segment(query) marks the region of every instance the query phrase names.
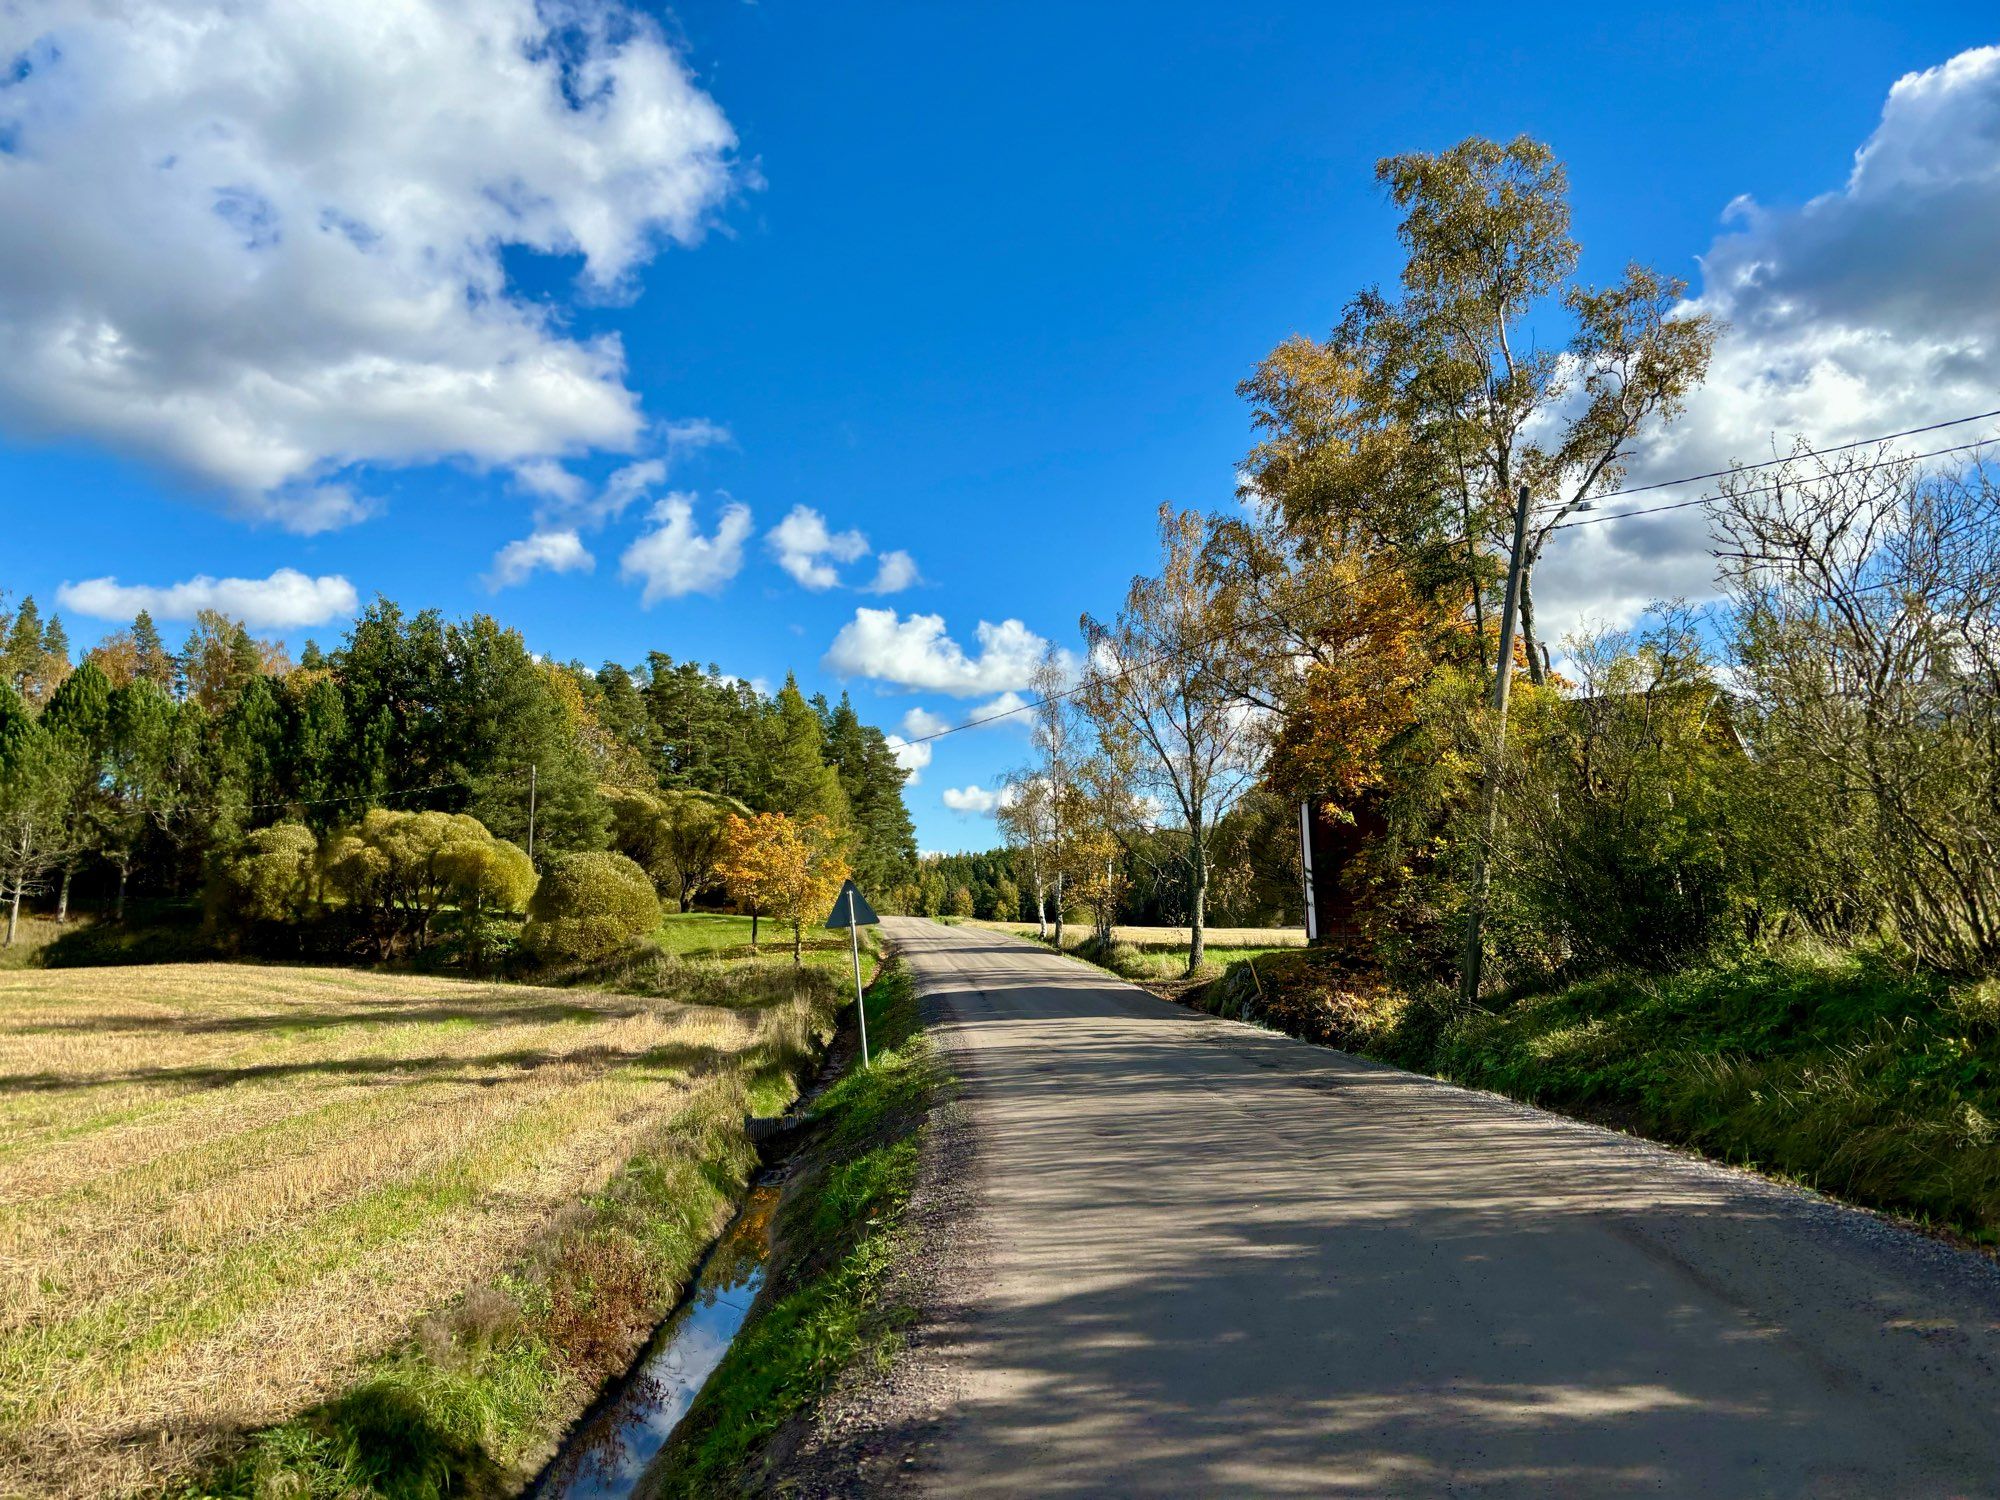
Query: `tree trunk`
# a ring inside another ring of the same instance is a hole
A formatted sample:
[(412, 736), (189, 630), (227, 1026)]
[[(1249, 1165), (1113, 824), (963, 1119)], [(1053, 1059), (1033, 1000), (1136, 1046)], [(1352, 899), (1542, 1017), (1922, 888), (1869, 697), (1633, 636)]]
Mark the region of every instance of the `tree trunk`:
[(1198, 825), (1191, 830), (1191, 925), (1187, 975), (1193, 977), (1202, 963), (1205, 952), (1205, 905), (1208, 876), (1205, 847), (1205, 833)]
[(126, 893), (130, 867), (126, 864), (120, 864), (118, 868), (118, 882), (114, 910), (114, 921), (121, 926), (125, 923), (126, 907)]
[(11, 947), (15, 942), (21, 896), (21, 884), (16, 880), (12, 888), (4, 946)]
[(1534, 610), (1532, 598), (1532, 564), (1525, 564), (1522, 570), (1520, 582), (1519, 610), (1522, 638), (1527, 658), (1530, 681), (1537, 686), (1545, 685), (1547, 674), (1534, 628)]
[(1061, 951), (1064, 929), (1064, 917), (1063, 876), (1058, 872), (1055, 884), (1054, 944), (1057, 949)]
[(58, 927), (66, 924), (72, 873), (71, 868), (65, 867), (62, 872), (56, 921)]
[(1037, 915), (1037, 935), (1039, 939), (1046, 941), (1048, 934), (1048, 926), (1046, 910), (1046, 892), (1045, 883), (1041, 876), (1037, 874), (1034, 885), (1035, 907)]
[(754, 954), (758, 952), (759, 915), (754, 909), (751, 914), (752, 918), (751, 947)]
[(793, 934), (793, 953), (795, 969), (802, 968), (802, 924), (795, 919), (792, 924)]

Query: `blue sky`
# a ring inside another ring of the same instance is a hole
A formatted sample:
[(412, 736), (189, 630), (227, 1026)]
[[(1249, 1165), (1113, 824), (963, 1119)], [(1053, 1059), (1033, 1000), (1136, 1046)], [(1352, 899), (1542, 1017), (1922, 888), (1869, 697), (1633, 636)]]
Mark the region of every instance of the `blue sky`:
[[(72, 0), (33, 0), (1, 17), (0, 286), (0, 491), (12, 538), (0, 586), (54, 601), (85, 644), (133, 599), (249, 601), (268, 634), (336, 640), (349, 596), (496, 614), (558, 658), (638, 660), (648, 648), (855, 698), (885, 728), (954, 722), (1020, 685), (1036, 637), (1071, 644), (1079, 610), (1108, 611), (1149, 556), (1158, 504), (1223, 508), (1249, 431), (1233, 386), (1278, 338), (1325, 329), (1355, 289), (1394, 276), (1393, 220), (1371, 179), (1379, 155), (1529, 131), (1568, 160), (1586, 278), (1639, 258), (1685, 276), (1736, 325), (1712, 395), (1651, 461), (1677, 473), (1797, 430), (1828, 442), (2000, 405), (1993, 228), (2000, 223), (2000, 62), (1987, 7), (1688, 6), (1635, 19), (1606, 8), (1264, 6), (1248, 21), (1219, 7), (698, 4), (640, 12), (584, 4), (553, 38), (528, 0), (403, 7), (393, 57), (373, 53), (367, 3), (308, 23), (251, 5), (205, 44), (104, 20)], [(1618, 621), (1655, 595), (1703, 590), (1706, 551), (1685, 527), (1595, 536), (1547, 586), (1556, 610)], [(994, 727), (940, 740), (908, 796), (926, 849), (990, 843), (979, 795), (1024, 754), (1019, 733)], [(907, 553), (916, 582), (865, 593), (887, 554)], [(1907, 246), (1942, 204), (1965, 243)], [(818, 515), (792, 525), (789, 572), (770, 533), (799, 505)], [(491, 71), (495, 37), (530, 59), (514, 77)]]

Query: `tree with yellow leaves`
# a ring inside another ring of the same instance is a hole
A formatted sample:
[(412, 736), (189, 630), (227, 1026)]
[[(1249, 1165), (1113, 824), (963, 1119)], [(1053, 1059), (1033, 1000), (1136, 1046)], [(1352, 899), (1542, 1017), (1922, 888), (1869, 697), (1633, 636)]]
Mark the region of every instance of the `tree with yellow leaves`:
[(791, 924), (795, 967), (802, 963), (803, 927), (829, 908), (850, 871), (838, 832), (828, 819), (815, 813), (798, 819), (781, 813), (764, 813), (743, 817), (732, 815), (726, 821), (725, 852), (719, 871), (738, 904), (752, 915), (752, 948), (756, 947), (757, 919), (765, 914)]

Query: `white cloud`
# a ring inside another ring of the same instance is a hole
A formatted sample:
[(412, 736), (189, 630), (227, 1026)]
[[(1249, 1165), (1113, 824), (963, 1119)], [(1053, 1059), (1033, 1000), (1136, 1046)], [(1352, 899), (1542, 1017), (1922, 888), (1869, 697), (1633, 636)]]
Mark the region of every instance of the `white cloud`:
[(564, 488), (551, 465), (563, 455), (634, 448), (646, 430), (616, 336), (575, 337), (556, 310), (511, 290), (501, 258), (504, 247), (578, 258), (585, 295), (619, 295), (665, 242), (693, 243), (732, 188), (734, 132), (648, 14), (619, 0), (587, 6), (543, 0), (355, 0), (317, 7), (264, 0), (165, 0), (149, 5), (26, 0), (0, 8), (0, 56), (11, 74), (0, 100), (0, 422), (25, 435), (81, 437), (151, 460), (231, 496), (242, 513), (310, 531), (354, 520), (366, 507), (326, 481), (348, 465), (416, 463), (447, 457), (515, 468), (530, 486)]
[(827, 669), (842, 677), (865, 676), (904, 687), (969, 696), (1025, 687), (1048, 643), (1015, 618), (996, 625), (981, 620), (975, 629), (981, 652), (972, 658), (947, 635), (943, 616), (914, 614), (902, 619), (894, 609), (861, 608), (839, 631), (824, 658)]
[(651, 459), (624, 466), (613, 472), (596, 500), (585, 507), (584, 519), (589, 525), (619, 518), (637, 500), (651, 489), (663, 483), (667, 474), (667, 463), (660, 459)]
[(716, 592), (741, 570), (743, 547), (753, 528), (750, 508), (733, 500), (724, 506), (714, 536), (705, 536), (694, 526), (693, 495), (675, 492), (656, 502), (649, 515), (656, 527), (632, 542), (621, 559), (621, 576), (628, 580), (643, 580), (642, 605), (649, 607), (659, 600), (697, 592)]
[(572, 530), (540, 531), (509, 543), (495, 555), (493, 568), (487, 579), (489, 588), (496, 591), (523, 582), (538, 569), (559, 573), (578, 571), (590, 572), (594, 567), (595, 558), (585, 547), (576, 531)]
[(669, 459), (675, 459), (715, 446), (729, 446), (733, 441), (733, 436), (728, 428), (705, 418), (694, 418), (669, 422), (661, 429)]
[(831, 533), (822, 514), (802, 504), (796, 505), (766, 536), (767, 545), (780, 566), (801, 586), (817, 591), (834, 587), (841, 581), (833, 563), (854, 562), (870, 551), (866, 536), (858, 530)]
[(990, 815), (1003, 805), (1004, 796), (1002, 792), (973, 785), (962, 788), (945, 788), (940, 797), (946, 809), (965, 815)]
[(907, 785), (918, 785), (921, 771), (929, 766), (933, 757), (933, 746), (928, 743), (913, 743), (900, 735), (892, 733), (885, 736), (886, 742), (898, 764), (908, 773)]
[(212, 609), (242, 621), (248, 628), (283, 630), (323, 624), (358, 612), (357, 592), (345, 577), (333, 574), (315, 578), (285, 566), (263, 579), (196, 577), (166, 586), (121, 585), (111, 576), (60, 585), (57, 600), (73, 613), (109, 620), (129, 620), (143, 610), (164, 621), (191, 619), (202, 609)]
[(950, 721), (919, 706), (913, 706), (902, 716), (901, 725), (903, 733), (913, 739), (931, 736), (944, 732), (951, 727)]
[(1031, 700), (1018, 692), (1007, 691), (968, 712), (966, 721), (968, 725), (979, 725), (983, 727), (999, 727), (1018, 724), (1024, 726), (1028, 723), (1026, 712)]
[(560, 506), (575, 506), (582, 502), (587, 492), (585, 480), (553, 460), (537, 459), (517, 465), (514, 471), (517, 483), (549, 504)]
[(875, 578), (867, 587), (867, 592), (883, 595), (899, 592), (920, 581), (918, 568), (910, 554), (902, 549), (880, 554)]
[[(1985, 46), (1896, 81), (1844, 184), (1797, 207), (1774, 209), (1742, 197), (1728, 207), (1725, 230), (1704, 255), (1701, 294), (1689, 304), (1729, 323), (1706, 384), (1691, 400), (1686, 417), (1651, 441), (1626, 480), (1633, 485), (1775, 456), (1798, 434), (1823, 447), (1990, 409), (2000, 388), (2000, 142), (2000, 48)], [(1537, 602), (1554, 640), (1581, 618), (1626, 625), (1655, 597), (1709, 597), (1715, 590), (1710, 538), (1699, 508), (1663, 516), (1584, 527), (1558, 535), (1537, 572)], [(1933, 434), (1909, 446), (1941, 447), (1991, 432), (1991, 423)], [(1634, 500), (1659, 503), (1703, 492), (1691, 486)]]

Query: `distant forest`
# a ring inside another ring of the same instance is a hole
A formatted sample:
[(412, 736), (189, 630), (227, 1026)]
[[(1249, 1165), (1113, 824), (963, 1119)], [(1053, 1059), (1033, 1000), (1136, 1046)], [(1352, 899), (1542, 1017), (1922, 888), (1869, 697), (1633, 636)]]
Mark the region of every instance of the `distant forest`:
[(9, 883), (65, 910), (74, 895), (122, 911), (128, 895), (192, 896), (252, 830), (285, 820), (322, 832), (358, 822), (370, 807), (470, 813), (496, 835), (527, 847), (537, 856), (605, 848), (614, 840), (614, 805), (620, 791), (701, 791), (737, 800), (750, 810), (824, 816), (842, 832), (856, 877), (887, 904), (916, 887), (917, 851), (899, 766), (882, 731), (861, 722), (849, 700), (806, 699), (790, 677), (774, 697), (716, 669), (654, 651), (639, 665), (558, 663), (534, 656), (519, 633), (482, 614), (457, 622), (376, 599), (332, 652), (308, 644), (297, 660), (223, 615), (204, 611), (178, 650), (170, 649), (146, 613), (74, 662), (64, 626), (26, 597), (11, 611), (0, 597), (0, 749), (21, 774), (8, 778), (25, 846), (8, 853)]

